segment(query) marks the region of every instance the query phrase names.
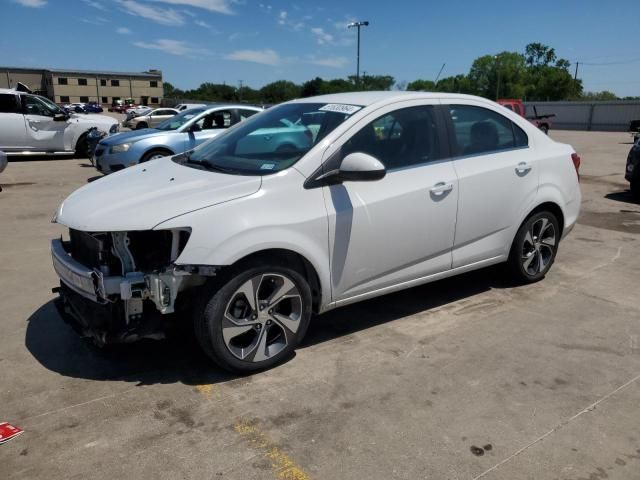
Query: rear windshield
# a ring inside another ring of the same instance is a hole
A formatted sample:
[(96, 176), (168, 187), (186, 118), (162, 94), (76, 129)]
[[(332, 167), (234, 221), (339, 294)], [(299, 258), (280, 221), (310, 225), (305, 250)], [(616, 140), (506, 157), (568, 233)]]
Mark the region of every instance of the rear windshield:
[(177, 161), (189, 166), (227, 173), (245, 175), (262, 175), (274, 173), (288, 168), (294, 164), (334, 129), (362, 107), (355, 105), (316, 103), (291, 103), (277, 106), (256, 115), (183, 156), (175, 157)]

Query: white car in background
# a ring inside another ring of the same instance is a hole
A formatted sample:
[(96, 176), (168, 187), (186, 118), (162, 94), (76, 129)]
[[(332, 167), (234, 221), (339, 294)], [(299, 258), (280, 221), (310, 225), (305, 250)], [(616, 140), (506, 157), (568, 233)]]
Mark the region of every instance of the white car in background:
[(135, 107), (129, 108), (125, 111), (126, 116), (126, 120), (125, 121), (138, 116), (145, 115), (149, 113), (153, 110), (153, 108), (148, 106), (139, 106)]
[(183, 111), (188, 109), (197, 108), (203, 108), (207, 107), (207, 104), (186, 103), (177, 104), (174, 108), (179, 111)]
[[(59, 207), (54, 221), (69, 228), (69, 241), (52, 240), (53, 266), (61, 280), (58, 310), (101, 344), (157, 335), (172, 317), (159, 321), (160, 314), (191, 311), (191, 316), (175, 315), (173, 322), (193, 320), (196, 336), (206, 354), (223, 367), (240, 373), (268, 368), (289, 357), (306, 332), (312, 314), (506, 261), (516, 282), (529, 283), (542, 279), (553, 265), (560, 242), (574, 227), (580, 210), (579, 159), (571, 146), (555, 142), (524, 118), (491, 101), (469, 95), (393, 91), (337, 94), (303, 99), (277, 105), (242, 122), (191, 151), (137, 165), (87, 185), (70, 195)], [(284, 138), (290, 132), (287, 148), (273, 148), (273, 138)]]
[(11, 155), (44, 154), (77, 154), (86, 157), (88, 146), (86, 140), (87, 131), (94, 126), (105, 135), (118, 132), (118, 121), (108, 116), (96, 114), (88, 116), (71, 113), (67, 113), (50, 100), (44, 97), (9, 89), (0, 89), (0, 149)]
[(123, 122), (123, 126), (133, 129), (138, 129), (153, 128), (166, 120), (178, 114), (178, 110), (170, 108), (157, 108), (141, 115), (129, 118)]

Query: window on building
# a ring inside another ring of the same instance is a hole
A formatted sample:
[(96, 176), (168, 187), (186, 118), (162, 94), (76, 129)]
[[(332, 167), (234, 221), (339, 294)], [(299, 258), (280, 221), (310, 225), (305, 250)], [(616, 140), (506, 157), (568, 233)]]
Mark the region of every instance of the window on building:
[(63, 103), (69, 103), (70, 101), (70, 100), (69, 96), (60, 96), (60, 102)]
[(466, 105), (450, 105), (449, 109), (455, 136), (454, 155), (476, 155), (514, 148), (526, 147), (529, 143), (526, 133), (507, 118), (491, 110), (481, 107)]
[(58, 84), (61, 85), (67, 85), (68, 83), (68, 79), (63, 77), (58, 77)]
[(112, 102), (115, 102), (121, 99), (121, 97), (112, 97)]
[(80, 96), (80, 103), (88, 103), (89, 101), (89, 97), (87, 96)]
[(150, 102), (153, 104), (158, 104), (159, 102), (159, 98), (157, 97), (151, 97)]
[(101, 101), (103, 104), (107, 104), (108, 102), (108, 97), (104, 96), (102, 98), (101, 96)]
[(159, 87), (158, 86), (158, 82), (156, 81), (150, 81), (150, 87), (155, 88)]
[(0, 94), (0, 113), (19, 113), (18, 105), (15, 94)]
[(87, 84), (87, 79), (85, 78), (79, 78), (78, 81), (78, 85), (82, 86), (86, 86)]
[(107, 80), (105, 79), (101, 79), (100, 82), (100, 86), (107, 86)]
[(120, 84), (119, 80), (115, 79), (112, 79), (111, 82), (111, 86), (117, 87), (121, 85)]

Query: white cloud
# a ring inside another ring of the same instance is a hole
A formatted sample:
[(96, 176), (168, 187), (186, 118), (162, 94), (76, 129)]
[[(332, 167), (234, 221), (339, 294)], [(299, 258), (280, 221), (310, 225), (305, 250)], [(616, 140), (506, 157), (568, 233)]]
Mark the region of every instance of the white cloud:
[(106, 11), (106, 8), (100, 3), (94, 0), (82, 0), (84, 3), (91, 7), (95, 8), (99, 10)]
[(312, 33), (316, 38), (317, 43), (321, 45), (328, 44), (333, 44), (334, 40), (334, 36), (324, 31), (324, 29), (320, 27), (315, 27), (311, 29)]
[(214, 28), (209, 24), (208, 23), (201, 20), (196, 20), (195, 19), (194, 24), (203, 28), (210, 29)]
[(196, 48), (187, 42), (178, 40), (164, 39), (159, 39), (154, 42), (145, 42), (139, 41), (131, 43), (135, 46), (146, 49), (157, 50), (173, 55), (182, 56), (186, 56), (207, 55), (212, 53), (205, 49)]
[(241, 50), (235, 51), (225, 56), (226, 59), (233, 60), (251, 62), (268, 65), (277, 65), (282, 63), (282, 59), (277, 52), (271, 49), (266, 49), (264, 50)]
[(165, 3), (175, 5), (181, 5), (204, 9), (213, 12), (225, 14), (232, 14), (234, 13), (230, 6), (231, 1), (225, 0), (152, 0), (152, 1)]
[(321, 58), (311, 57), (309, 62), (316, 65), (324, 66), (334, 68), (340, 68), (344, 67), (350, 63), (348, 59), (341, 56), (335, 57), (327, 57)]
[(118, 27), (116, 31), (118, 34), (127, 35), (131, 34), (132, 33), (130, 29), (125, 27)]
[(39, 8), (44, 6), (47, 4), (47, 0), (13, 0), (16, 1), (14, 2), (26, 7), (37, 8)]
[(280, 11), (279, 16), (278, 22), (281, 26), (282, 25), (286, 24), (287, 16), (288, 15), (287, 11)]
[(131, 15), (145, 18), (160, 24), (174, 26), (179, 26), (184, 25), (185, 21), (183, 16), (176, 10), (169, 8), (167, 9), (152, 7), (146, 4), (141, 4), (134, 0), (116, 0), (123, 8), (125, 12)]
[(109, 21), (106, 18), (97, 16), (99, 17), (85, 18), (81, 18), (80, 20), (85, 23), (98, 26), (103, 25)]

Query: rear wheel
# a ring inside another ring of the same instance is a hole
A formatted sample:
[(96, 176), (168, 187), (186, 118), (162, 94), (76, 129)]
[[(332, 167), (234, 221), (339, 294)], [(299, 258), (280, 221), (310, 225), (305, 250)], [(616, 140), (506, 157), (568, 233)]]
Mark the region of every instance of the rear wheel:
[(199, 307), (195, 309), (194, 326), (197, 339), (205, 353), (221, 367), (232, 372), (246, 373), (270, 368), (290, 356), (306, 332), (311, 314), (311, 293), (309, 285), (302, 275), (289, 267), (273, 264), (263, 264), (238, 271), (223, 285), (209, 285), (203, 288)]
[(76, 144), (75, 151), (75, 156), (78, 158), (87, 158), (89, 155), (87, 137), (87, 133), (83, 133), (79, 138)]
[(512, 246), (508, 262), (514, 280), (520, 283), (533, 283), (543, 278), (549, 270), (555, 259), (560, 238), (560, 232), (557, 218), (552, 212), (542, 211), (531, 216), (523, 223), (517, 233)]

